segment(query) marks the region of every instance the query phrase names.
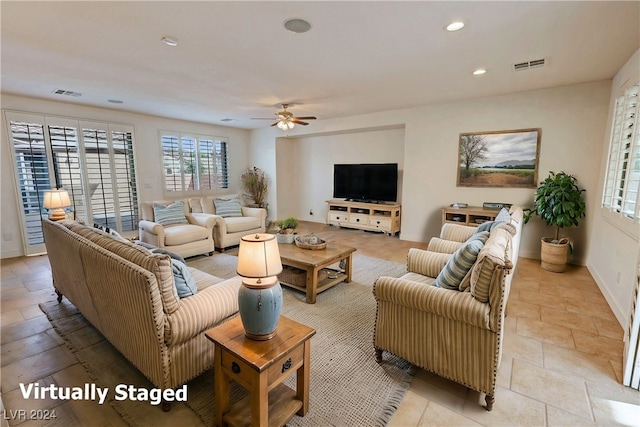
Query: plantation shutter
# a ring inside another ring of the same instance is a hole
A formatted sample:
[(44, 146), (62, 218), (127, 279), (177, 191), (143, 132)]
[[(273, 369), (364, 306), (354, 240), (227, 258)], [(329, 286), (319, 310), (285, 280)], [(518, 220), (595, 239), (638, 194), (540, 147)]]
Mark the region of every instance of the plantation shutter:
[(132, 231), (137, 229), (138, 217), (137, 187), (135, 177), (135, 165), (133, 153), (133, 133), (131, 127), (117, 127), (96, 123), (82, 122), (82, 139), (84, 151), (86, 174), (86, 186), (89, 190), (89, 216), (92, 222), (121, 231)]
[(96, 222), (122, 232), (137, 230), (138, 216), (137, 184), (135, 174), (133, 126), (81, 122), (77, 120), (6, 111), (5, 117), (10, 136), (14, 159), (15, 182), (22, 210), (20, 218), (25, 254), (30, 255), (45, 252), (41, 220), (49, 215), (43, 204), (44, 192), (52, 188), (64, 188), (69, 194), (72, 206), (65, 210), (74, 218), (82, 219), (90, 223)]
[(640, 86), (636, 85), (626, 90), (624, 94), (617, 99), (614, 114), (611, 139), (603, 198), (603, 207), (625, 218), (640, 223), (640, 203), (638, 198), (640, 185), (640, 127), (638, 123), (638, 117), (640, 113), (640, 104), (639, 100)]
[(227, 142), (221, 139), (206, 136), (181, 134), (180, 132), (173, 132), (165, 131), (160, 134), (163, 156), (163, 160), (165, 187), (165, 192), (198, 192), (220, 188), (228, 188), (228, 165)]
[(44, 121), (44, 117), (10, 113), (6, 113), (6, 119), (14, 155), (15, 175), (16, 183), (22, 208), (20, 219), (21, 220), (24, 249), (26, 255), (40, 253), (45, 251), (41, 219), (47, 217), (47, 211), (43, 205), (44, 192), (52, 187), (52, 179), (49, 166)]

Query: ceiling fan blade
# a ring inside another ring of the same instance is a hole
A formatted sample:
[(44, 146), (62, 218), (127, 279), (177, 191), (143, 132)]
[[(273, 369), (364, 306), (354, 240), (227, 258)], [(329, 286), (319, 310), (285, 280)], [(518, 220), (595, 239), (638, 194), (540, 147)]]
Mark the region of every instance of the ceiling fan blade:
[(271, 125), (270, 126), (272, 127), (277, 125), (279, 123), (277, 122), (276, 122)]
[(298, 124), (303, 125), (305, 126), (309, 124), (310, 123), (308, 123), (301, 121), (300, 121), (295, 118), (291, 120), (293, 121), (291, 122)]
[(317, 119), (316, 117), (312, 116), (307, 116), (303, 117), (294, 117), (294, 119), (305, 120), (313, 120)]

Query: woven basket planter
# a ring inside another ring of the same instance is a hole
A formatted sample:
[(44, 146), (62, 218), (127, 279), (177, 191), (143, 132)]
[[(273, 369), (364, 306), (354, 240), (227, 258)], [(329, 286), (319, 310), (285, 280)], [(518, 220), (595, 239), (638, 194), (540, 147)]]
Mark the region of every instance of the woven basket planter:
[(545, 270), (553, 272), (561, 272), (565, 271), (568, 256), (569, 246), (569, 238), (561, 238), (557, 243), (552, 243), (553, 238), (542, 238), (541, 243), (541, 267)]

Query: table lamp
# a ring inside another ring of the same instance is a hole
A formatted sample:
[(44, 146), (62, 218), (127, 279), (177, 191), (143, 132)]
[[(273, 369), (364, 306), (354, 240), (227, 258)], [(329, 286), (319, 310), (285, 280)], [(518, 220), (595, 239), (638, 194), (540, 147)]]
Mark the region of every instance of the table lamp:
[(49, 210), (49, 219), (55, 221), (64, 220), (66, 217), (66, 212), (62, 209), (72, 205), (67, 191), (63, 189), (51, 189), (44, 192), (44, 199), (43, 204), (45, 208)]
[(239, 249), (237, 272), (243, 279), (238, 295), (239, 312), (245, 332), (245, 336), (254, 340), (269, 340), (275, 336), (280, 314), (282, 307), (282, 289), (278, 280), (277, 275), (283, 271), (276, 238), (273, 234), (252, 234), (241, 238)]

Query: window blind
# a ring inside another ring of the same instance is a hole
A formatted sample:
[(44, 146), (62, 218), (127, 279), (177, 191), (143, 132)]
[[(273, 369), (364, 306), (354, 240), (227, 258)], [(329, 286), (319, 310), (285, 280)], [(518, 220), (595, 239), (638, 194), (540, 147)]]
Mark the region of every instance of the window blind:
[(162, 147), (165, 187), (165, 192), (196, 192), (224, 188), (229, 188), (228, 167), (227, 140), (208, 136), (188, 135), (177, 132), (161, 132), (160, 137)]
[(638, 118), (640, 111), (639, 97), (640, 93), (640, 85), (637, 84), (627, 90), (616, 101), (613, 120), (611, 138), (602, 203), (603, 207), (625, 219), (636, 222), (640, 222), (640, 203), (638, 198), (640, 185), (640, 126), (638, 126)]

